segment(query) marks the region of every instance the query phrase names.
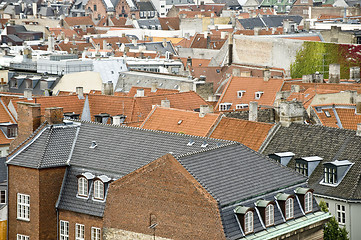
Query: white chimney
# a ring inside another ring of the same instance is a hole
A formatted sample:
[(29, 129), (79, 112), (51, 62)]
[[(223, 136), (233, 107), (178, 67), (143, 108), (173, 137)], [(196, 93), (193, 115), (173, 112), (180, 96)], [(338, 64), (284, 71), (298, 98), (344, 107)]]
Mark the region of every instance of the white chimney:
[(170, 108), (170, 101), (168, 100), (161, 100), (161, 107), (168, 108)]
[(181, 82), (180, 85), (180, 92), (189, 92), (192, 85), (192, 83), (186, 82)]
[(157, 82), (153, 82), (151, 86), (151, 92), (156, 92), (157, 90), (158, 83)]
[(76, 94), (77, 94), (79, 99), (84, 99), (83, 91), (83, 87), (76, 87)]
[(211, 113), (213, 112), (211, 108), (211, 106), (207, 105), (201, 105), (200, 108), (199, 117), (204, 117), (206, 114)]
[(361, 136), (361, 123), (358, 123), (357, 126), (356, 134), (357, 136)]
[(32, 100), (32, 89), (25, 89), (24, 92), (24, 98), (29, 99), (27, 100)]
[(258, 121), (258, 102), (254, 102), (253, 100), (253, 102), (249, 102), (249, 121)]
[(340, 64), (330, 64), (329, 67), (329, 83), (339, 83), (340, 81)]
[(55, 42), (54, 37), (50, 36), (49, 38), (48, 36), (48, 49), (47, 50), (51, 52), (55, 51), (54, 50), (54, 40)]
[(264, 71), (264, 81), (269, 81), (269, 80), (271, 77), (271, 71), (270, 70), (266, 68)]
[(124, 123), (126, 117), (123, 115), (115, 115), (117, 116), (112, 116), (113, 121), (112, 122), (113, 125), (120, 125)]
[(137, 89), (137, 91), (136, 96), (139, 97), (144, 97), (144, 89)]

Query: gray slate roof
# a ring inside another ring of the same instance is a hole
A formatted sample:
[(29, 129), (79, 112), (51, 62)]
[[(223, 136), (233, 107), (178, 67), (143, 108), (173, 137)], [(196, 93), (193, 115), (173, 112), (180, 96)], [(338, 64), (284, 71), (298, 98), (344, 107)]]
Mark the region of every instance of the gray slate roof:
[(139, 2), (137, 3), (139, 7), (139, 10), (142, 11), (156, 11), (153, 6), (153, 5), (150, 1), (148, 2)]
[[(316, 168), (309, 178), (309, 186), (315, 190), (315, 193), (344, 199), (355, 200), (361, 199), (361, 185), (360, 181), (361, 173), (361, 137), (357, 136), (355, 131), (335, 128), (297, 124), (292, 124), (288, 127), (279, 127), (273, 135), (267, 139), (260, 151), (265, 155), (272, 154), (278, 152), (293, 152), (295, 155), (288, 164), (289, 167), (295, 169), (295, 158), (317, 156), (324, 159)], [(338, 186), (327, 186), (320, 184), (323, 178), (323, 163), (335, 160), (348, 160), (354, 164)]]
[(238, 20), (242, 26), (246, 29), (253, 29), (256, 27), (260, 28), (264, 28), (266, 27), (271, 28), (271, 27), (275, 28), (283, 26), (283, 21), (287, 19), (292, 20), (299, 25), (303, 18), (300, 16), (294, 16), (284, 15), (286, 16), (278, 15), (268, 15), (266, 16), (258, 17), (254, 18), (242, 19), (238, 19)]
[(5, 163), (6, 161), (6, 157), (0, 157), (0, 183), (7, 181), (7, 167)]
[[(167, 51), (174, 55), (176, 54), (176, 53), (171, 42), (169, 40), (166, 47), (163, 46), (162, 42), (152, 42), (138, 43), (137, 46), (131, 43), (125, 44), (125, 46), (130, 48), (131, 49), (139, 49), (139, 46), (145, 46), (147, 51), (153, 51), (161, 53), (162, 55), (166, 53)], [(139, 19), (138, 21), (140, 21)]]

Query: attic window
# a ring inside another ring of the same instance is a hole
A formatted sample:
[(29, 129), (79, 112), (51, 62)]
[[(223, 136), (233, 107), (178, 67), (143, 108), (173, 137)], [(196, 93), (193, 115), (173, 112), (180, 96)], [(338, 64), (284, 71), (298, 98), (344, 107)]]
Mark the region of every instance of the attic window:
[(233, 103), (222, 103), (220, 104), (219, 105), (219, 111), (226, 111), (230, 109), (232, 104)]
[(97, 145), (96, 141), (92, 141), (91, 145), (92, 146), (88, 147), (93, 149), (97, 147)]
[(236, 109), (245, 109), (249, 107), (249, 105), (247, 104), (237, 104), (236, 107)]
[(239, 206), (234, 209), (234, 214), (235, 212), (239, 225), (240, 223), (240, 227), (244, 230), (245, 235), (253, 232), (254, 230), (254, 216), (253, 211), (255, 211), (251, 208), (243, 206)]
[(295, 166), (295, 170), (301, 174), (307, 177), (309, 177), (322, 159), (323, 158), (321, 158), (317, 156), (312, 156), (310, 157), (304, 157), (297, 159), (296, 160)]
[(237, 96), (238, 98), (242, 98), (244, 94), (246, 91), (244, 90), (241, 90), (237, 91)]
[(252, 233), (253, 231), (253, 225), (254, 227), (253, 222), (253, 211), (248, 211), (245, 215), (244, 220), (245, 224), (243, 225), (245, 225), (244, 230), (245, 228), (245, 234)]
[(330, 184), (336, 186), (340, 183), (349, 170), (353, 164), (347, 160), (341, 160), (343, 161), (336, 160), (335, 161), (326, 163), (324, 163), (324, 178), (322, 182), (320, 182), (327, 185)]
[(255, 98), (256, 100), (260, 99), (264, 92), (260, 91), (256, 92), (255, 93)]
[(208, 145), (207, 141), (204, 141), (201, 146), (202, 147), (204, 148), (208, 146)]
[(88, 196), (88, 180), (84, 177), (79, 177), (78, 180), (78, 195), (80, 196), (84, 196), (84, 197)]
[(187, 146), (191, 146), (196, 142), (192, 139), (191, 138), (187, 144)]
[(104, 183), (100, 180), (96, 180), (94, 183), (94, 198), (97, 199), (103, 200), (104, 198)]
[(324, 112), (327, 118), (328, 116), (328, 118), (331, 117), (331, 115), (329, 111), (327, 110), (324, 111)]
[(294, 191), (298, 196), (300, 201), (300, 203), (303, 207), (304, 211), (306, 214), (312, 212), (313, 206), (313, 193), (312, 195), (313, 190), (309, 188), (299, 187)]

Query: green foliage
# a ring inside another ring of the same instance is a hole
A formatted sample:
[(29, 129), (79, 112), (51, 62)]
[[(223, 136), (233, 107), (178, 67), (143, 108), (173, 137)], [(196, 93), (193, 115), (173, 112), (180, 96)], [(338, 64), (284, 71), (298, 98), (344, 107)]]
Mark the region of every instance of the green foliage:
[(325, 212), (329, 212), (326, 202), (323, 200), (322, 199), (319, 203), (319, 208), (320, 206), (321, 211)]
[(348, 235), (348, 233), (345, 227), (340, 228), (337, 221), (335, 217), (332, 217), (329, 221), (329, 222), (325, 224), (324, 229), (324, 240), (349, 240), (347, 233)]

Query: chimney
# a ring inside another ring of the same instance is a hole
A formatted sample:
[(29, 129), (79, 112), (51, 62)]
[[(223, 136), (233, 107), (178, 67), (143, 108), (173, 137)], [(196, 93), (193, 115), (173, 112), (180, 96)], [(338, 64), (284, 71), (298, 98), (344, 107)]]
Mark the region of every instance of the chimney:
[(221, 34), (221, 39), (226, 39), (228, 32), (222, 31)]
[(126, 116), (121, 114), (122, 115), (117, 115), (112, 117), (113, 121), (112, 124), (115, 125), (119, 125), (123, 124), (126, 118)]
[(161, 107), (168, 108), (170, 108), (170, 101), (166, 99), (167, 100), (161, 100)]
[(202, 105), (200, 106), (199, 117), (204, 117), (206, 114), (211, 113), (213, 112), (211, 108), (211, 106), (207, 105)]
[(357, 82), (361, 81), (360, 80), (360, 67), (350, 67), (350, 80), (355, 80)]
[(232, 75), (235, 77), (240, 77), (241, 76), (241, 72), (240, 68), (238, 68), (234, 67), (233, 69), (232, 67)]
[(61, 107), (53, 107), (49, 108), (46, 108), (45, 111), (45, 119), (48, 123), (48, 124), (52, 125), (57, 124), (62, 124), (63, 122), (63, 108)]
[(38, 17), (37, 16), (37, 4), (38, 3), (34, 2), (33, 1), (32, 6), (34, 18)]
[(144, 89), (137, 89), (136, 97), (144, 97)]
[(357, 136), (361, 136), (361, 123), (358, 123), (357, 126), (356, 134)]
[(76, 94), (78, 95), (78, 99), (84, 99), (83, 88), (84, 87), (76, 87)]
[(359, 101), (357, 101), (356, 104), (356, 114), (361, 114), (361, 102)]
[(32, 89), (25, 89), (24, 92), (24, 98), (26, 98), (28, 100), (32, 100)]
[(303, 118), (305, 110), (302, 103), (297, 101), (293, 101), (289, 102), (285, 101), (280, 103), (279, 108), (279, 113), (280, 121), (281, 125), (287, 127), (293, 122), (298, 123), (302, 123), (304, 122), (304, 118)]
[(192, 58), (189, 56), (188, 55), (187, 62), (187, 66), (192, 66)]
[(256, 121), (254, 122), (258, 121), (258, 102), (251, 101), (250, 103), (249, 101), (249, 121)]
[(165, 38), (164, 37), (162, 41), (162, 45), (165, 49), (167, 46), (167, 39)]
[(309, 83), (313, 82), (313, 75), (311, 74), (307, 75), (302, 75), (302, 83)]
[(132, 41), (132, 43), (136, 48), (137, 44), (137, 39), (133, 38)]
[(208, 34), (206, 38), (207, 42), (206, 44), (208, 45), (206, 45), (207, 49), (210, 49), (211, 43), (210, 45), (211, 41), (210, 37)]
[(192, 85), (192, 83), (186, 82), (181, 82), (180, 85), (180, 92), (189, 92)]
[(54, 40), (55, 42), (54, 37), (50, 36), (48, 38), (48, 46), (47, 51), (53, 52), (54, 50)]
[(271, 73), (270, 69), (266, 68), (266, 70), (265, 68), (263, 73), (264, 77), (264, 81), (269, 81), (269, 80), (271, 77)]
[(113, 83), (110, 81), (106, 83), (103, 83), (102, 94), (105, 95), (113, 95), (114, 93)]
[(156, 92), (157, 91), (158, 83), (156, 82), (152, 82), (151, 88), (151, 92)]
[(330, 64), (329, 67), (329, 83), (339, 83), (340, 81), (340, 64)]
[(294, 93), (299, 93), (300, 91), (300, 86), (298, 85), (291, 85), (291, 92)]
[(319, 72), (315, 72), (317, 73), (313, 74), (312, 78), (312, 82), (317, 83), (323, 83), (324, 81), (323, 74), (320, 74)]
[(103, 40), (103, 50), (106, 50), (107, 48), (107, 41), (105, 40)]

